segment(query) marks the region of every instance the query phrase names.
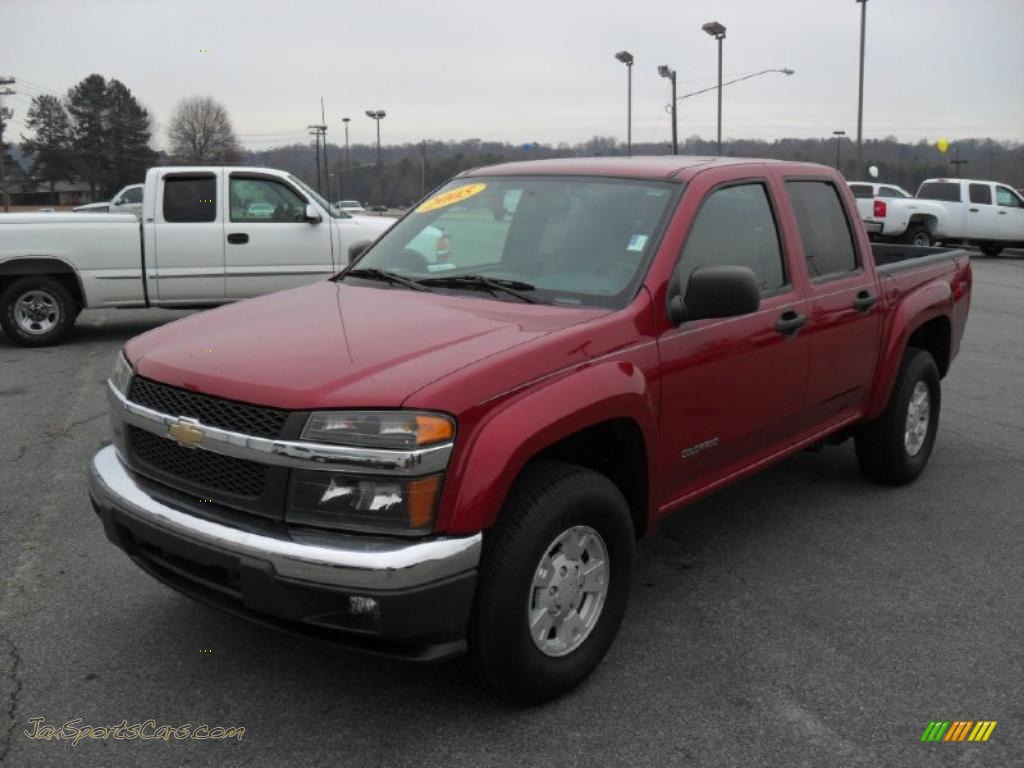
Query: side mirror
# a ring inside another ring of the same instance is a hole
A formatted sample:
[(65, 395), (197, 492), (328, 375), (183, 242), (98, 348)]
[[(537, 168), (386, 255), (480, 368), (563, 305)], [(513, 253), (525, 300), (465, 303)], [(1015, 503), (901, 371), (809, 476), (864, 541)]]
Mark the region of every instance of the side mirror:
[(677, 325), (688, 320), (731, 317), (752, 313), (758, 310), (760, 305), (760, 288), (756, 277), (752, 270), (745, 266), (700, 266), (692, 272), (685, 286), (681, 285), (682, 278), (677, 274), (673, 276), (669, 289), (668, 313), (673, 323)]
[(353, 263), (375, 242), (371, 240), (362, 240), (364, 241), (359, 241), (353, 244), (349, 247), (349, 263)]
[(305, 208), (305, 213), (304, 217), (307, 222), (312, 223), (319, 223), (322, 218), (318, 209), (314, 204), (307, 204)]

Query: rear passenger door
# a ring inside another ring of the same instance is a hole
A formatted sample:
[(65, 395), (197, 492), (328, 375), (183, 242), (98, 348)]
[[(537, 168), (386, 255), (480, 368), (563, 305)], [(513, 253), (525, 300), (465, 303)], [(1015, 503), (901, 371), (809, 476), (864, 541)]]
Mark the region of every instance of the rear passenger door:
[(776, 199), (767, 178), (750, 178), (750, 167), (737, 166), (735, 180), (709, 188), (698, 174), (685, 193), (701, 199), (675, 268), (684, 283), (695, 268), (710, 265), (734, 265), (750, 267), (761, 284), (761, 308), (755, 313), (736, 317), (690, 321), (664, 331), (658, 340), (662, 364), (662, 451), (665, 467), (679, 467), (677, 472), (668, 472), (664, 497), (676, 501), (755, 462), (789, 444), (796, 431), (804, 397), (808, 344), (800, 326), (806, 311), (800, 286), (794, 281), (778, 222)]
[(217, 174), (211, 172), (182, 171), (164, 174), (158, 185), (158, 192), (153, 253), (146, 256), (156, 277), (157, 297), (160, 303), (218, 303), (225, 299), (224, 262), (224, 241), (222, 203), (218, 194)]
[(999, 240), (1024, 243), (1024, 203), (1019, 195), (1008, 187), (996, 185), (995, 190), (997, 208), (996, 219), (996, 236)]
[(969, 201), (966, 217), (966, 236), (970, 238), (985, 239), (995, 239), (997, 227), (997, 213), (992, 194), (992, 185), (985, 183), (969, 183), (968, 188)]
[(809, 431), (823, 429), (859, 413), (866, 399), (876, 366), (880, 333), (877, 286), (872, 264), (862, 263), (858, 253), (858, 241), (867, 247), (866, 238), (857, 238), (851, 216), (834, 182), (828, 178), (801, 178), (784, 178), (786, 195), (799, 232), (799, 250), (806, 266), (809, 309), (806, 335), (810, 342), (805, 414)]

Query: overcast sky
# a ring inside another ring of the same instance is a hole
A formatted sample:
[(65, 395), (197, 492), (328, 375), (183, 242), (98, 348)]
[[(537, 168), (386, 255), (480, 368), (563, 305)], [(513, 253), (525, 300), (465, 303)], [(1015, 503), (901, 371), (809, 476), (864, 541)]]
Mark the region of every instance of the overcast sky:
[[(723, 54), (725, 79), (772, 67), (795, 69), (791, 78), (774, 72), (724, 89), (723, 132), (726, 138), (817, 137), (839, 129), (856, 134), (859, 5), (853, 0), (525, 0), (498, 3), (491, 0), (273, 0), (74, 0), (0, 0), (0, 76), (16, 75), (18, 95), (4, 101), (17, 112), (7, 139), (19, 137), (32, 93), (60, 92), (92, 72), (122, 80), (154, 115), (155, 145), (164, 147), (166, 122), (178, 98), (194, 94), (209, 95), (226, 105), (244, 145), (257, 149), (307, 138), (304, 127), (319, 120), (320, 96), (326, 101), (330, 141), (341, 141), (341, 116), (350, 116), (352, 143), (373, 141), (373, 122), (363, 114), (366, 109), (384, 109), (383, 142), (476, 138), (517, 142), (576, 142), (601, 134), (625, 139), (626, 68), (612, 57), (623, 48), (635, 55), (633, 78), (634, 142), (670, 139), (669, 82), (657, 76), (657, 65), (665, 63), (677, 69), (680, 95), (716, 83), (716, 43), (701, 30), (702, 23), (716, 19), (728, 27)], [(905, 140), (982, 137), (1024, 140), (1024, 0), (869, 0), (868, 7), (864, 134), (867, 138), (893, 135)], [(714, 136), (716, 100), (713, 92), (681, 101), (679, 136)]]

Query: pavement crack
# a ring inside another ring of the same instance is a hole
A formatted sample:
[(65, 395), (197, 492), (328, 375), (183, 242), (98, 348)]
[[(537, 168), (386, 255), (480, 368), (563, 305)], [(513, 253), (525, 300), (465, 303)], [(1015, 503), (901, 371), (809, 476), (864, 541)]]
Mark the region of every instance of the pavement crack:
[(15, 644), (6, 636), (0, 634), (0, 647), (5, 648), (10, 660), (10, 669), (6, 676), (10, 686), (10, 691), (7, 695), (8, 699), (6, 706), (1, 702), (7, 720), (5, 724), (0, 724), (0, 765), (5, 762), (11, 746), (11, 742), (16, 725), (15, 717), (17, 708), (22, 690), (22, 683), (18, 673), (21, 661), (19, 652)]

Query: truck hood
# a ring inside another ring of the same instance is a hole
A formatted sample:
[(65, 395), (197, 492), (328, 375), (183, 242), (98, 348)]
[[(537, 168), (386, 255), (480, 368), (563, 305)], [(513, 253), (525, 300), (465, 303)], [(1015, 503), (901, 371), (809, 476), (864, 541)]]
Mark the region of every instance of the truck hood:
[(467, 296), (420, 292), (394, 287), (367, 287), (328, 281), (253, 299), (192, 315), (136, 337), (126, 345), (126, 354), (139, 375), (181, 388), (245, 402), (296, 410), (347, 407), (398, 407), (414, 392), (478, 361), (559, 330), (606, 314), (608, 310), (524, 304)]

